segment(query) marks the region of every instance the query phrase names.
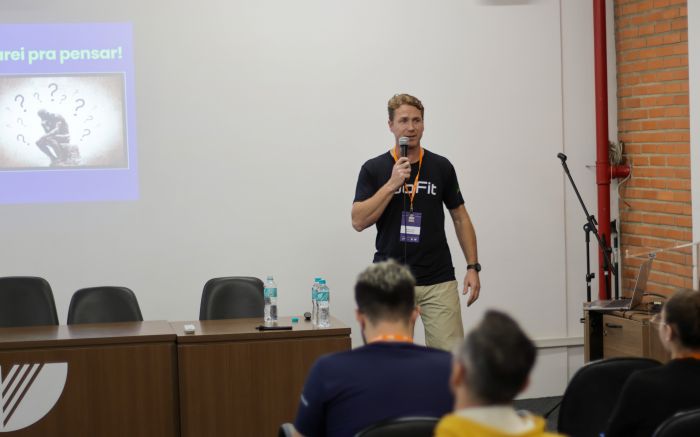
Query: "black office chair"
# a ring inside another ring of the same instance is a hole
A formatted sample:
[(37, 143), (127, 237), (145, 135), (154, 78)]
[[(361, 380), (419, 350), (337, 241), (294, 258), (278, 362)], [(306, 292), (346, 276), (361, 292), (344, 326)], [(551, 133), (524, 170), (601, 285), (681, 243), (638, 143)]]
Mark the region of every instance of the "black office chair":
[[(432, 437), (439, 419), (430, 417), (406, 417), (391, 420), (372, 425), (357, 433), (355, 437)], [(278, 437), (291, 437), (294, 435), (293, 430), (293, 425), (290, 423), (283, 423), (278, 430)]]
[(16, 327), (42, 325), (59, 325), (53, 294), (50, 285), (45, 279), (37, 277), (2, 277), (0, 281), (0, 327)]
[(264, 285), (260, 279), (252, 277), (223, 277), (211, 279), (205, 284), (201, 300), (199, 320), (206, 320), (263, 317), (264, 309), (264, 297), (263, 293)]
[(592, 362), (579, 369), (569, 383), (564, 393), (559, 413), (557, 431), (571, 437), (598, 437), (605, 429), (623, 386), (630, 375), (635, 371), (658, 367), (661, 363), (653, 359), (628, 357), (606, 359)]
[(436, 426), (439, 420), (438, 418), (428, 417), (403, 417), (386, 421), (372, 425), (357, 433), (355, 437), (432, 437)]
[(67, 324), (102, 323), (109, 323), (133, 321), (142, 321), (143, 317), (136, 297), (132, 290), (124, 287), (110, 286), (102, 286), (80, 289), (74, 293), (71, 299), (68, 312)]
[(700, 409), (695, 409), (677, 413), (663, 422), (656, 430), (653, 435), (653, 437), (677, 437), (696, 436), (700, 435)]

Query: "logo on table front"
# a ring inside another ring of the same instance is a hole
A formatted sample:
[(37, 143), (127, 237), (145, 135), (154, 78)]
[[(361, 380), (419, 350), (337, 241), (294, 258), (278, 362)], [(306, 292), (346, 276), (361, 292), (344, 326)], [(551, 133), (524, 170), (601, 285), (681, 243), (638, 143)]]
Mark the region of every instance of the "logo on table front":
[(8, 372), (7, 367), (0, 366), (0, 433), (15, 431), (29, 426), (35, 423), (47, 414), (54, 406), (62, 393), (67, 377), (68, 363), (38, 363), (16, 364), (10, 366)]

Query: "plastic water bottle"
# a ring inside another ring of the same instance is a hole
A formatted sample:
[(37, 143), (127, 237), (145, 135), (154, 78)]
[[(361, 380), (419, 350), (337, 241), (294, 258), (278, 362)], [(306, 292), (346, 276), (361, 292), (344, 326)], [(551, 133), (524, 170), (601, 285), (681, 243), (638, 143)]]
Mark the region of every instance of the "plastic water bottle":
[(317, 294), (318, 316), (318, 328), (326, 328), (330, 327), (330, 319), (329, 296), (329, 288), (326, 284), (326, 280), (321, 279), (319, 283), (319, 288)]
[(274, 280), (272, 275), (268, 275), (265, 283), (264, 290), (264, 299), (265, 303), (264, 310), (264, 323), (273, 323), (277, 321), (277, 286)]
[(322, 278), (320, 277), (316, 277), (313, 284), (311, 289), (312, 305), (311, 320), (314, 327), (318, 324), (318, 309), (317, 296), (319, 285), (319, 283)]

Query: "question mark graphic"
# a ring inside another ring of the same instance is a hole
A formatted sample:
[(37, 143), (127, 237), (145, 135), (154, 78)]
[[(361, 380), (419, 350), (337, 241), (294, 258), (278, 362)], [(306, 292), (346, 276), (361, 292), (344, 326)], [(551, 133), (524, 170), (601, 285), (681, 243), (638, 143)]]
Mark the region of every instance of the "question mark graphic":
[(53, 95), (54, 97), (54, 95), (57, 91), (59, 87), (58, 86), (56, 83), (50, 83), (48, 87), (50, 88), (55, 87), (51, 93), (50, 94), (52, 98), (51, 97), (51, 101), (54, 101)]
[(17, 124), (24, 126), (27, 126), (24, 123), (24, 122), (22, 118), (18, 118), (17, 120)]
[(93, 120), (94, 120), (93, 116), (91, 115), (89, 116), (85, 119), (85, 123), (86, 122)]
[(77, 116), (77, 110), (85, 106), (85, 100), (80, 98), (75, 100), (76, 103), (81, 102), (75, 109), (74, 117), (75, 116)]
[(60, 100), (59, 103), (63, 103), (67, 98), (68, 97), (64, 94), (65, 95), (62, 95)]
[(40, 94), (37, 92), (36, 91), (33, 95), (37, 100), (40, 104), (41, 103)]
[(17, 95), (14, 100), (16, 101), (20, 100), (20, 106), (26, 113), (26, 110), (23, 105), (25, 100), (24, 96), (20, 94), (21, 95)]
[(18, 134), (16, 138), (17, 140), (22, 142), (25, 143), (26, 143), (25, 139), (23, 134)]
[(82, 141), (85, 137), (90, 135), (91, 133), (92, 132), (88, 129), (84, 129), (84, 132), (82, 136), (80, 141)]

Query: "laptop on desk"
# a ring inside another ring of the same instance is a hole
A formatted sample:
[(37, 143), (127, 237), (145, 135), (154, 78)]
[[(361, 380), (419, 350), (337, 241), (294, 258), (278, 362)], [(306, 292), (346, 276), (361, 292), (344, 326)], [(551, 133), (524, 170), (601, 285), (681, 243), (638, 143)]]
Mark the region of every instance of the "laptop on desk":
[(598, 300), (584, 303), (584, 310), (607, 311), (625, 311), (633, 309), (640, 305), (645, 292), (649, 275), (654, 258), (650, 258), (643, 263), (640, 268), (634, 290), (631, 298), (626, 298), (610, 300)]

